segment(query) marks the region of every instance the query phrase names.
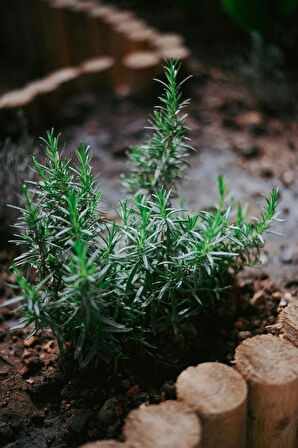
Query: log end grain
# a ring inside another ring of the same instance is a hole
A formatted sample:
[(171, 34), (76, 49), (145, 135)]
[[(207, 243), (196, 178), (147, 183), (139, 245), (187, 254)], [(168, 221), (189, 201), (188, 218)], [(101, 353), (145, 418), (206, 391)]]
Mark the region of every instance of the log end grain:
[(290, 304), (280, 313), (279, 318), (279, 322), (280, 326), (285, 338), (292, 342), (298, 348), (298, 301), (297, 301)]
[(245, 340), (237, 347), (235, 355), (236, 367), (247, 380), (255, 383), (259, 383), (265, 385), (283, 385), (291, 382), (297, 380), (298, 376), (298, 351), (296, 347), (288, 342), (269, 334), (256, 336)]
[(126, 33), (130, 33), (137, 30), (141, 30), (145, 28), (146, 28), (146, 24), (143, 20), (139, 19), (130, 19), (132, 20), (125, 21), (122, 23), (117, 24), (114, 28), (115, 32), (126, 34)]
[(123, 60), (123, 65), (129, 69), (132, 70), (144, 70), (149, 68), (158, 66), (160, 63), (160, 59), (157, 53), (156, 52), (148, 51), (140, 51), (138, 52), (134, 52), (127, 55)]
[(113, 66), (114, 62), (114, 58), (109, 56), (100, 56), (102, 57), (98, 57), (90, 59), (84, 62), (81, 66), (82, 72), (85, 73), (89, 73), (102, 72), (109, 69)]
[(190, 56), (190, 50), (186, 47), (182, 45), (178, 45), (180, 46), (171, 47), (167, 47), (159, 49), (158, 52), (162, 58), (169, 60), (170, 59), (182, 61), (187, 61)]
[(112, 15), (119, 13), (120, 11), (119, 9), (111, 5), (105, 5), (103, 6), (98, 6), (91, 9), (87, 11), (88, 16), (95, 18), (101, 18), (103, 19)]
[(79, 448), (133, 448), (132, 446), (127, 444), (128, 443), (122, 443), (118, 441), (112, 440), (105, 440), (101, 441), (92, 442), (85, 444)]
[(184, 37), (181, 35), (177, 33), (164, 33), (156, 38), (154, 42), (154, 46), (157, 48), (172, 48), (178, 46), (183, 45), (184, 41)]
[(80, 73), (80, 68), (72, 67), (68, 67), (56, 71), (51, 73), (51, 74), (47, 77), (55, 81), (59, 84), (67, 82), (72, 80), (78, 77)]
[(178, 399), (184, 401), (193, 410), (201, 415), (209, 415), (224, 414), (240, 407), (246, 402), (247, 392), (247, 387), (245, 382), (241, 375), (232, 368), (223, 364), (214, 362), (200, 364), (196, 367), (190, 367), (181, 373), (177, 380), (176, 384)]
[(124, 428), (124, 435), (128, 442), (135, 448), (198, 448), (201, 436), (201, 426), (197, 417), (181, 403), (170, 400), (157, 405), (143, 406), (138, 409), (134, 410), (128, 415)]
[(19, 89), (7, 92), (0, 97), (0, 109), (9, 109), (20, 108), (28, 104), (32, 101), (35, 96), (35, 95), (32, 90), (24, 88), (25, 89)]

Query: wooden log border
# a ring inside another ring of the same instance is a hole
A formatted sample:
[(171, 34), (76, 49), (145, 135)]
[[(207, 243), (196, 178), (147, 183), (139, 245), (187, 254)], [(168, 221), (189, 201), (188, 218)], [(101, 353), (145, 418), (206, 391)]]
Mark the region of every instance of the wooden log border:
[[(108, 87), (121, 95), (139, 94), (153, 86), (153, 76), (159, 76), (165, 59), (179, 59), (186, 69), (190, 52), (184, 44), (183, 36), (171, 33), (162, 33), (150, 27), (130, 11), (125, 11), (97, 0), (27, 0), (23, 2), (19, 0), (10, 0), (11, 10), (14, 4), (20, 9), (30, 7), (32, 19), (27, 27), (31, 24), (32, 30), (27, 30), (28, 36), (38, 35), (40, 51), (40, 67), (44, 76), (40, 79), (30, 82), (22, 88), (3, 93), (0, 97), (0, 117), (3, 129), (13, 118), (16, 110), (22, 109), (30, 122), (35, 118), (33, 126), (39, 122), (41, 117), (52, 115), (57, 106), (68, 94)], [(14, 49), (19, 44), (24, 58), (32, 56), (32, 49), (37, 46), (32, 37), (30, 44), (25, 48), (22, 41), (22, 36), (18, 31), (18, 22), (14, 19), (12, 27), (5, 28), (7, 42), (11, 42)], [(30, 53), (26, 57), (26, 51)]]
[(265, 334), (246, 339), (235, 350), (235, 368), (216, 362), (202, 363), (195, 367), (189, 367), (179, 375), (176, 383), (177, 399), (163, 402), (158, 405), (142, 405), (128, 414), (123, 430), (124, 442), (103, 440), (86, 444), (80, 448), (246, 448), (296, 448), (298, 439), (297, 423), (298, 417), (298, 350), (297, 346), (298, 330), (298, 301), (284, 308), (280, 314), (277, 335)]

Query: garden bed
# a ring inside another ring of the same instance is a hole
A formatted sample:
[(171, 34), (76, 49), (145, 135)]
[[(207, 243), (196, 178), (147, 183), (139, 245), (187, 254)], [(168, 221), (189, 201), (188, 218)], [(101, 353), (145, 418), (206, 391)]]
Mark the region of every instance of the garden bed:
[[(175, 398), (176, 394), (174, 385), (177, 375), (187, 366), (209, 361), (219, 361), (229, 364), (233, 359), (235, 347), (245, 338), (264, 333), (267, 327), (276, 323), (277, 311), (282, 295), (276, 285), (267, 278), (265, 273), (260, 270), (256, 277), (252, 274), (248, 277), (238, 280), (239, 302), (235, 316), (215, 317), (203, 315), (198, 326), (198, 332), (188, 337), (173, 339), (161, 334), (160, 352), (150, 355), (142, 348), (134, 347), (134, 359), (120, 362), (115, 376), (113, 363), (108, 360), (102, 360), (97, 368), (87, 368), (81, 371), (73, 361), (71, 352), (60, 357), (56, 342), (50, 332), (38, 335), (26, 341), (27, 330), (16, 330), (9, 333), (9, 327), (15, 323), (16, 313), (8, 307), (1, 311), (1, 322), (0, 365), (2, 406), (0, 410), (1, 420), (1, 443), (5, 446), (11, 441), (11, 447), (76, 447), (83, 442), (105, 438), (121, 438), (122, 425), (128, 412), (144, 403), (156, 404), (162, 401)], [(6, 266), (6, 255), (2, 253), (2, 270)], [(6, 289), (6, 295), (2, 288), (2, 293), (8, 298), (10, 291)], [(6, 276), (2, 271), (2, 280), (8, 280)]]

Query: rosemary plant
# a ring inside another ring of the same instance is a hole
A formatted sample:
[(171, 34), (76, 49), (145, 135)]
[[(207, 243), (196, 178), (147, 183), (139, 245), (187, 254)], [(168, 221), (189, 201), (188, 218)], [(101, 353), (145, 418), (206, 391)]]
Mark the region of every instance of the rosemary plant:
[(125, 176), (124, 184), (130, 192), (134, 193), (141, 192), (153, 193), (161, 189), (171, 189), (173, 193), (178, 182), (183, 176), (183, 172), (188, 165), (186, 161), (189, 151), (192, 147), (187, 144), (189, 139), (185, 136), (185, 121), (187, 114), (181, 114), (184, 108), (189, 104), (189, 100), (181, 100), (181, 86), (188, 78), (179, 83), (177, 81), (177, 77), (179, 70), (179, 64), (171, 61), (165, 68), (165, 72), (166, 82), (158, 80), (164, 87), (164, 94), (159, 98), (162, 104), (156, 107), (150, 121), (150, 126), (147, 128), (153, 130), (153, 135), (145, 144), (139, 147), (134, 147), (128, 155), (129, 159), (130, 173)]
[(51, 326), (62, 350), (66, 341), (71, 344), (81, 367), (87, 365), (95, 355), (108, 355), (115, 359), (126, 352), (126, 341), (131, 340), (146, 344), (163, 328), (176, 333), (186, 331), (192, 318), (206, 308), (215, 307), (229, 283), (231, 275), (243, 267), (257, 262), (259, 251), (264, 243), (262, 235), (270, 229), (272, 221), (278, 220), (276, 211), (278, 190), (273, 189), (259, 220), (252, 221), (247, 219), (241, 206), (235, 207), (233, 200), (226, 204), (226, 187), (223, 177), (218, 178), (219, 199), (216, 211), (199, 211), (193, 214), (173, 206), (172, 199), (177, 180), (182, 177), (187, 153), (184, 132), (184, 117), (180, 113), (187, 102), (181, 102), (180, 86), (177, 82), (178, 65), (171, 61), (165, 68), (167, 81), (164, 85), (163, 106), (154, 112), (153, 136), (145, 145), (133, 149), (131, 156), (132, 170), (126, 180), (129, 190), (134, 194), (131, 200), (121, 203), (118, 210), (119, 218), (116, 223), (106, 220), (100, 210), (101, 193), (92, 172), (90, 149), (81, 144), (80, 149), (76, 151), (77, 163), (73, 166), (70, 159), (63, 159), (58, 149), (58, 138), (50, 131), (45, 142), (47, 161), (43, 164), (32, 158), (40, 180), (30, 182), (24, 187), (25, 205), (17, 225), (22, 233), (15, 240), (16, 244), (27, 245), (27, 251), (15, 259), (13, 267), (22, 296), (9, 300), (6, 304), (21, 301), (20, 309), (23, 314), (19, 326), (34, 324), (33, 331)]

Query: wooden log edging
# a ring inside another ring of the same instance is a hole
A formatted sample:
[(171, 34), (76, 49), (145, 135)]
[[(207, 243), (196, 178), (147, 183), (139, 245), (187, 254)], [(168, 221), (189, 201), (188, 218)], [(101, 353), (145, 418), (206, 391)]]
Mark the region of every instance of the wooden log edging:
[(278, 322), (279, 326), (279, 330), (282, 332), (283, 336), (291, 342), (298, 348), (298, 300), (289, 305), (281, 311)]
[(181, 373), (177, 379), (176, 386), (178, 399), (194, 411), (202, 423), (203, 431), (202, 446), (205, 448), (213, 448), (217, 447), (228, 448), (245, 448), (246, 438), (246, 419), (247, 397), (247, 387), (246, 383), (240, 374), (232, 368), (223, 364), (214, 362), (200, 364), (196, 367), (190, 367)]
[(249, 406), (247, 440), (247, 448), (295, 448), (298, 412), (298, 351), (296, 347), (286, 340), (268, 334), (253, 337), (245, 340), (237, 347), (235, 356), (237, 369), (247, 381), (249, 389)]
[(127, 442), (131, 444), (134, 448), (199, 448), (201, 439), (201, 424), (194, 414), (183, 404), (173, 400), (168, 400), (157, 405), (143, 406), (135, 410), (131, 411), (126, 420), (124, 428), (124, 435)]
[(193, 446), (203, 448), (296, 448), (298, 439), (297, 423), (298, 417), (298, 351), (297, 347), (298, 301), (282, 310), (279, 319), (283, 334), (274, 336), (270, 334), (256, 336), (245, 340), (237, 347), (235, 357), (235, 369), (217, 362), (202, 363), (195, 367), (190, 367), (180, 374), (176, 383), (177, 401), (170, 400), (156, 405), (144, 405), (128, 414), (124, 428), (124, 443), (112, 441), (102, 441), (89, 443), (83, 448), (189, 448)]
[[(154, 52), (159, 59), (159, 65), (163, 63), (164, 58), (180, 59), (185, 62), (190, 54), (189, 49), (184, 46), (184, 37), (174, 33), (162, 33), (150, 27), (142, 20), (135, 16), (134, 12), (122, 10), (114, 6), (102, 3), (98, 0), (28, 0), (32, 13), (32, 35), (38, 35), (40, 46), (40, 64), (46, 77), (49, 72), (68, 67), (77, 67), (89, 59), (100, 56), (106, 56), (113, 57), (115, 70), (126, 71), (123, 67), (123, 60), (128, 54), (143, 50)], [(10, 37), (15, 50), (18, 40), (24, 57), (28, 58), (32, 53), (32, 46), (36, 47), (33, 42), (28, 47), (28, 57), (22, 43), (20, 33), (16, 32), (17, 24), (11, 29), (6, 32), (12, 36), (7, 36), (8, 42)], [(119, 78), (114, 72), (111, 76), (114, 82), (113, 88), (117, 90), (119, 86)], [(129, 89), (133, 92), (133, 86), (127, 81)], [(123, 76), (120, 75), (120, 83), (124, 82)], [(144, 69), (144, 79), (148, 72)], [(21, 1), (17, 7), (21, 8)], [(138, 76), (142, 72), (138, 69)], [(25, 1), (23, 7), (27, 6)]]

